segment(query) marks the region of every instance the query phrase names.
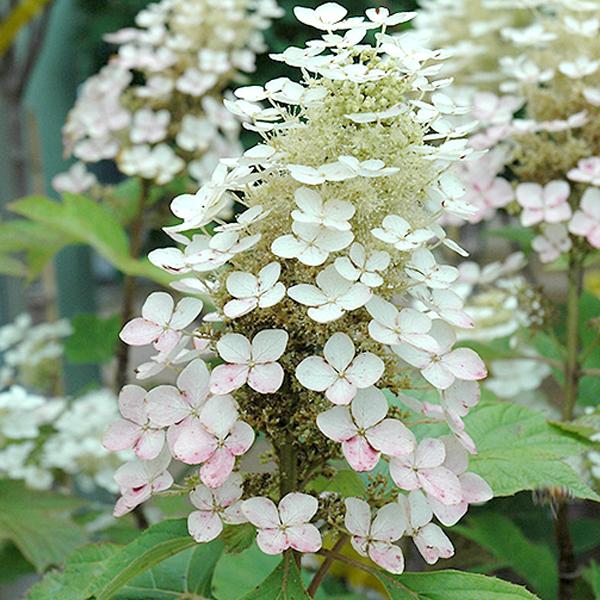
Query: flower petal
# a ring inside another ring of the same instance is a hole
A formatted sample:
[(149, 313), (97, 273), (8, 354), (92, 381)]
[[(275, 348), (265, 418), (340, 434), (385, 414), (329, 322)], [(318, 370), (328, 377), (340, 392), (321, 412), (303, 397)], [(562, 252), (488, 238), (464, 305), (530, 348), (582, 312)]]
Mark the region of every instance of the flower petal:
[(345, 441), (356, 435), (357, 429), (350, 415), (350, 411), (346, 407), (337, 406), (322, 413), (317, 416), (317, 425), (323, 434), (334, 441), (341, 442)]
[(387, 418), (365, 432), (366, 437), (372, 447), (386, 455), (391, 456), (400, 456), (409, 454), (415, 450), (416, 442), (414, 435), (403, 423), (396, 419)]
[(213, 394), (222, 395), (227, 394), (243, 386), (247, 381), (250, 369), (246, 364), (224, 364), (214, 368), (211, 374), (210, 386), (210, 390)]
[(375, 539), (381, 541), (394, 542), (401, 538), (405, 531), (407, 525), (405, 516), (403, 511), (399, 504), (395, 502), (386, 505), (378, 510), (370, 528), (370, 535)]
[(356, 498), (347, 498), (345, 501), (346, 510), (344, 523), (346, 528), (351, 534), (365, 538), (369, 535), (371, 520), (371, 511), (368, 503), (363, 500)]
[(387, 571), (394, 574), (399, 574), (403, 572), (404, 568), (404, 558), (401, 550), (398, 546), (385, 542), (371, 542), (368, 547), (368, 555), (375, 563)]
[(187, 521), (189, 533), (196, 542), (205, 543), (215, 539), (219, 536), (223, 529), (223, 525), (219, 516), (211, 511), (198, 510), (189, 514)]
[(123, 328), (119, 335), (122, 341), (129, 345), (138, 346), (147, 345), (154, 342), (160, 335), (163, 331), (163, 327), (151, 321), (141, 318), (135, 318), (127, 323)]
[(258, 546), (263, 553), (270, 555), (279, 555), (287, 549), (289, 548), (289, 543), (284, 533), (277, 529), (259, 529), (256, 539)]
[(337, 374), (333, 368), (324, 360), (320, 357), (315, 356), (311, 356), (304, 359), (296, 368), (296, 377), (301, 384), (309, 390), (318, 391), (323, 391), (335, 383), (337, 379)]
[(292, 492), (283, 497), (279, 504), (279, 511), (282, 523), (289, 526), (298, 525), (309, 522), (318, 510), (318, 501), (314, 497), (307, 494)]
[(289, 543), (290, 547), (299, 552), (308, 553), (316, 552), (322, 548), (322, 539), (319, 530), (313, 525), (309, 523), (304, 524), (290, 527), (286, 531), (286, 536)]
[(232, 472), (235, 464), (235, 458), (228, 448), (218, 448), (200, 468), (200, 479), (208, 488), (218, 488), (223, 485)]
[(250, 387), (256, 391), (263, 394), (268, 394), (275, 393), (282, 385), (284, 377), (284, 371), (279, 363), (275, 363), (258, 364), (250, 369), (247, 382)]
[(347, 461), (354, 470), (360, 472), (365, 472), (373, 470), (379, 461), (380, 453), (370, 446), (367, 440), (363, 436), (356, 435), (342, 443), (342, 451)]
[(274, 503), (269, 499), (264, 497), (254, 497), (242, 502), (242, 511), (244, 515), (250, 523), (257, 527), (265, 529), (274, 528), (278, 528), (281, 524), (278, 510)]

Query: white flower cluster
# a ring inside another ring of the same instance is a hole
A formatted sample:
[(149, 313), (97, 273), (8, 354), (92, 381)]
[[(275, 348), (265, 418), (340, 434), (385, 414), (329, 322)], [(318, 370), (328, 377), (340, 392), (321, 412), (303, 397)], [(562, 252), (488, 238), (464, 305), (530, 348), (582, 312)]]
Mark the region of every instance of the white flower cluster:
[[(239, 122), (222, 107), (222, 91), (235, 77), (255, 70), (255, 53), (264, 52), (265, 47), (261, 32), (269, 26), (270, 19), (282, 15), (274, 0), (162, 0), (151, 4), (136, 16), (136, 25), (106, 36), (106, 40), (118, 45), (118, 51), (107, 66), (84, 83), (79, 97), (67, 120), (63, 133), (66, 151), (84, 163), (91, 163), (105, 159), (115, 160), (120, 171), (129, 176), (139, 176), (160, 185), (167, 183), (180, 173), (202, 182), (221, 157), (239, 155)], [(58, 191), (81, 193), (95, 184), (95, 178), (86, 172), (84, 164), (78, 163), (67, 173), (57, 177), (53, 183)]]
[[(456, 268), (438, 263), (433, 251), (442, 244), (465, 255), (437, 223), (443, 213), (462, 214), (469, 210), (457, 179), (447, 173), (451, 165), (475, 154), (464, 138), (465, 128), (454, 128), (448, 118), (465, 111), (439, 90), (450, 81), (436, 79), (444, 52), (426, 50), (412, 33), (388, 36), (387, 28), (412, 19), (415, 13), (390, 14), (385, 8), (367, 10), (366, 17), (348, 17), (344, 7), (330, 2), (315, 9), (295, 8), (297, 19), (324, 32), (304, 48), (291, 47), (273, 58), (301, 71), (301, 81), (278, 78), (264, 85), (240, 88), (226, 106), (264, 139), (238, 159), (223, 161), (197, 194), (176, 197), (171, 210), (184, 222), (165, 230), (184, 247), (155, 250), (149, 260), (169, 272), (185, 275), (174, 287), (191, 295), (176, 303), (167, 292), (150, 294), (139, 317), (125, 325), (120, 337), (130, 345), (152, 344), (158, 353), (137, 377), (188, 362), (173, 385), (162, 385), (148, 391), (138, 386), (126, 386), (119, 395), (122, 418), (110, 428), (104, 443), (114, 450), (133, 448), (139, 459), (122, 467), (115, 476), (122, 492), (115, 514), (123, 514), (174, 482), (168, 470), (171, 458), (200, 467), (190, 498), (196, 509), (189, 517), (190, 534), (200, 543), (216, 538), (225, 525), (249, 521), (257, 528), (257, 542), (265, 553), (278, 554), (289, 548), (305, 553), (319, 550), (323, 531), (310, 522), (320, 508), (317, 499), (299, 490), (302, 468), (312, 475), (340, 454), (354, 471), (371, 473), (387, 464), (395, 488), (372, 520), (370, 504), (359, 498), (346, 498), (346, 529), (356, 550), (392, 573), (403, 571), (403, 554), (395, 542), (409, 535), (428, 562), (453, 555), (452, 544), (432, 517), (449, 526), (457, 522), (471, 503), (489, 500), (493, 492), (479, 476), (468, 472), (468, 453), (476, 450), (461, 420), (479, 400), (478, 382), (487, 375), (483, 362), (470, 348), (454, 348), (457, 327), (473, 326), (458, 295), (449, 289), (460, 273)], [(419, 440), (391, 408), (383, 389), (396, 388), (399, 377), (406, 388), (417, 382), (437, 390), (439, 408), (453, 435)], [(279, 503), (264, 495), (245, 498), (236, 462), (253, 444), (255, 433), (249, 422), (269, 436), (279, 461)], [(206, 230), (232, 195), (242, 209), (235, 222), (219, 225), (211, 237)], [(204, 305), (192, 295), (210, 291), (217, 310), (193, 326)], [(211, 371), (199, 355), (210, 349), (222, 362)], [(370, 30), (375, 30), (375, 46), (364, 42)], [(432, 92), (432, 102), (423, 101), (423, 92)]]
[(113, 492), (117, 491), (113, 479), (114, 470), (129, 456), (125, 453), (112, 455), (101, 446), (101, 439), (108, 425), (116, 416), (115, 395), (106, 390), (90, 392), (80, 398), (72, 399), (50, 396), (64, 348), (62, 340), (73, 331), (68, 320), (33, 325), (29, 314), (22, 314), (12, 323), (0, 328), (0, 347), (3, 363), (0, 382), (0, 477), (23, 480), (28, 486), (37, 489), (48, 489), (56, 481), (63, 482), (65, 476), (74, 477), (80, 487), (98, 486)]
[(29, 374), (43, 367), (43, 364), (49, 362), (53, 364), (63, 356), (63, 345), (60, 340), (70, 335), (72, 331), (70, 323), (66, 320), (61, 320), (54, 323), (45, 323), (33, 325), (32, 319), (30, 315), (23, 313), (12, 322), (0, 328), (0, 389), (4, 388), (17, 381), (27, 380)]
[[(542, 262), (550, 263), (572, 248), (574, 238), (584, 238), (592, 248), (600, 248), (600, 154), (596, 130), (600, 108), (600, 3), (593, 1), (570, 2), (564, 1), (535, 2), (535, 11), (525, 2), (508, 3), (467, 0), (449, 3), (444, 0), (429, 0), (427, 16), (420, 21), (424, 31), (438, 38), (433, 26), (441, 20), (449, 27), (438, 30), (447, 32), (464, 26), (463, 14), (477, 14), (480, 19), (468, 19), (469, 27), (477, 29), (485, 38), (492, 31), (496, 37), (493, 48), (490, 39), (479, 47), (479, 53), (487, 57), (487, 71), (502, 74), (494, 84), (470, 81), (470, 95), (474, 94), (472, 116), (479, 121), (479, 131), (470, 140), (471, 147), (492, 150), (483, 158), (462, 168), (461, 178), (468, 190), (467, 197), (479, 210), (469, 218), (471, 222), (492, 218), (498, 209), (516, 201), (522, 225), (537, 230), (533, 246)], [(466, 51), (455, 64), (457, 72), (477, 64), (483, 72), (483, 66)], [(506, 168), (513, 169), (514, 160), (520, 168), (516, 189), (500, 175)], [(540, 155), (534, 168), (526, 168), (532, 154)], [(521, 108), (526, 118), (513, 117)], [(562, 158), (557, 161), (556, 152), (562, 152)], [(498, 34), (504, 43), (497, 44)]]
[(25, 388), (16, 385), (0, 392), (0, 477), (23, 480), (30, 487), (36, 489), (49, 489), (55, 481), (63, 483), (66, 475), (72, 477), (82, 489), (91, 490), (95, 485), (111, 492), (117, 491), (113, 478), (115, 470), (129, 457), (127, 453), (111, 454), (101, 446), (101, 440), (106, 428), (116, 415), (115, 396), (107, 390), (92, 391), (77, 399), (49, 398), (28, 392)]

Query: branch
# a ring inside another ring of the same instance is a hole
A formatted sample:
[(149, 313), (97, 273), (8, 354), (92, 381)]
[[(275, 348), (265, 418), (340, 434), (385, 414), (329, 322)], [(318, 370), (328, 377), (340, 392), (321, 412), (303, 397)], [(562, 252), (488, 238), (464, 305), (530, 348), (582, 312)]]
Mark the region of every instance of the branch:
[(30, 77), (32, 71), (36, 63), (44, 42), (48, 30), (48, 26), (51, 8), (50, 6), (46, 6), (36, 25), (30, 37), (25, 58), (24, 63), (20, 70), (21, 74), (16, 83), (16, 93), (19, 98), (23, 95)]
[(348, 534), (343, 533), (335, 543), (329, 555), (327, 556), (314, 576), (307, 590), (309, 596), (312, 598), (315, 594), (326, 574), (332, 565), (335, 559), (335, 555), (339, 552), (348, 540)]

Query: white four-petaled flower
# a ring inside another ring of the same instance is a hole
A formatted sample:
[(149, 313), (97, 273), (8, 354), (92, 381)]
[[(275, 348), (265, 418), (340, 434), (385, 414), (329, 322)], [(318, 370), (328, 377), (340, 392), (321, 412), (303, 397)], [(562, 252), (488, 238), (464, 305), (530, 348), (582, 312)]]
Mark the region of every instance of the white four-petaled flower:
[(318, 427), (327, 437), (342, 444), (342, 452), (352, 468), (357, 471), (372, 471), (379, 461), (381, 453), (390, 456), (400, 456), (409, 454), (415, 447), (414, 435), (403, 423), (396, 419), (386, 418), (388, 407), (387, 401), (381, 391), (374, 387), (358, 391), (350, 407), (337, 406), (318, 415), (317, 420)]
[(247, 383), (251, 388), (260, 393), (267, 394), (276, 392), (280, 387), (283, 381), (284, 373), (283, 369), (277, 361), (282, 355), (287, 345), (288, 335), (286, 331), (278, 329), (261, 330), (255, 335), (251, 344), (247, 338), (240, 334), (232, 333), (222, 336), (217, 343), (217, 351), (226, 364), (217, 366), (211, 373), (211, 391), (216, 394), (226, 394), (239, 388)]
[(278, 555), (290, 548), (300, 552), (316, 552), (321, 548), (322, 542), (320, 532), (310, 521), (318, 510), (318, 501), (313, 497), (304, 493), (293, 492), (284, 496), (277, 507), (270, 499), (263, 497), (256, 497), (245, 500), (242, 504), (242, 511), (247, 520), (257, 527), (258, 531), (256, 540), (259, 547), (265, 554)]
[(325, 396), (334, 404), (345, 405), (350, 403), (356, 395), (357, 391), (374, 385), (384, 372), (384, 364), (382, 360), (371, 352), (365, 352), (356, 356), (354, 345), (350, 337), (342, 332), (338, 332), (331, 336), (325, 345), (323, 350), (324, 358), (313, 356), (305, 358), (298, 366), (296, 370), (296, 376), (302, 385), (311, 390), (325, 392)]

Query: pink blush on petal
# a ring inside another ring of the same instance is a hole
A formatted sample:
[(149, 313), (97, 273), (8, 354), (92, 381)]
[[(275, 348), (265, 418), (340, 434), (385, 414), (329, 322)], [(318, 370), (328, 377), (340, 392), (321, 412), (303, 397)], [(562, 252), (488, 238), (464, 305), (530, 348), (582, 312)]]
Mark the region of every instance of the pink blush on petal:
[(371, 471), (377, 464), (380, 457), (380, 453), (371, 447), (369, 443), (361, 436), (357, 435), (342, 443), (342, 449), (343, 453), (351, 467), (356, 471), (361, 472)]

